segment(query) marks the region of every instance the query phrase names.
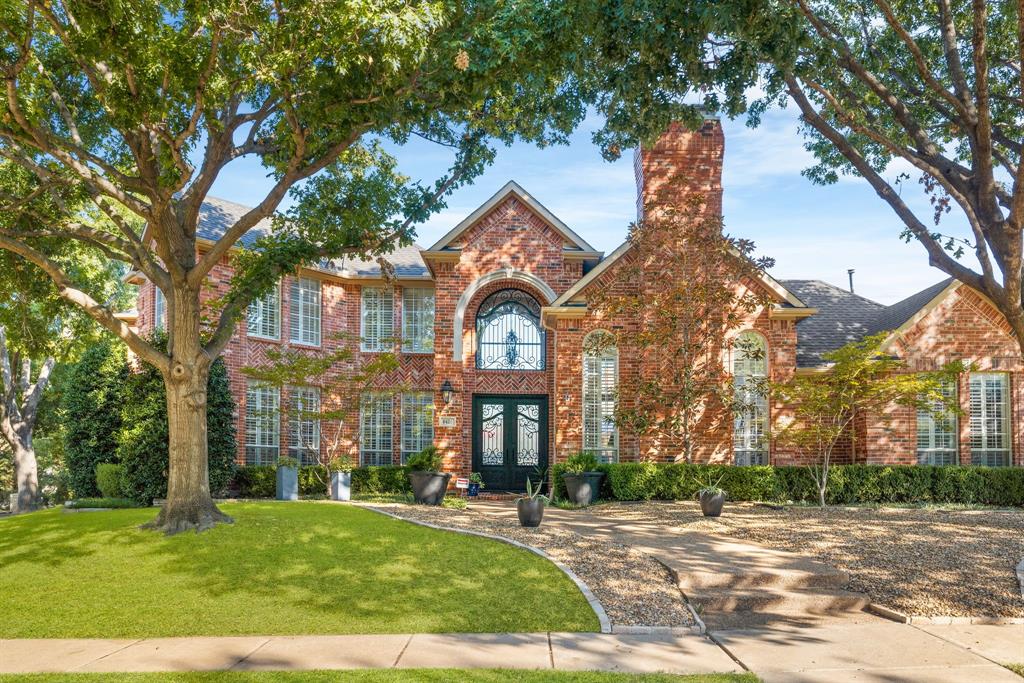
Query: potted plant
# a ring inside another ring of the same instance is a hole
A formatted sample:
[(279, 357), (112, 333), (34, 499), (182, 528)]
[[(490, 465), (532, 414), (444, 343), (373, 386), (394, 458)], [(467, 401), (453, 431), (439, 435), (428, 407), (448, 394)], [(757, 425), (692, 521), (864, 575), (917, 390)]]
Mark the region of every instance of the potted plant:
[(536, 489), (528, 476), (526, 482), (526, 494), (517, 500), (517, 514), (522, 527), (539, 527), (542, 521), (545, 507), (549, 501), (548, 497), (541, 494), (546, 472), (540, 471)]
[(351, 458), (347, 455), (341, 455), (331, 460), (328, 464), (327, 468), (330, 475), (330, 496), (331, 500), (340, 501), (347, 501), (351, 500), (351, 474), (354, 466)]
[(407, 464), (408, 474), (413, 491), (414, 499), (416, 503), (432, 505), (440, 505), (446, 493), (451, 474), (441, 472), (443, 459), (437, 447), (430, 445), (408, 459)]
[(566, 487), (568, 499), (576, 505), (585, 506), (592, 504), (597, 498), (604, 473), (597, 470), (599, 464), (597, 459), (591, 452), (579, 452), (569, 457), (565, 463), (562, 477)]
[(276, 500), (298, 500), (299, 496), (298, 469), (299, 463), (294, 457), (283, 456), (277, 460), (276, 479)]
[(468, 494), (469, 497), (477, 497), (481, 489), (485, 489), (485, 484), (480, 473), (476, 472), (472, 472), (469, 477)]
[(721, 476), (712, 484), (709, 475), (707, 481), (698, 489), (698, 497), (703, 515), (706, 517), (719, 517), (722, 513), (726, 492), (719, 485), (723, 477)]

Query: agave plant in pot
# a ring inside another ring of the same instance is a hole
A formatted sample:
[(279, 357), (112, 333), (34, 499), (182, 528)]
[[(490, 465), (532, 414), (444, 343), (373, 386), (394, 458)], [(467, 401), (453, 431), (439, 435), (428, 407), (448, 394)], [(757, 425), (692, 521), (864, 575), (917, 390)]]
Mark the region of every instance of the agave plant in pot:
[(415, 502), (420, 504), (435, 505), (440, 505), (444, 498), (452, 475), (441, 471), (443, 464), (443, 459), (437, 447), (433, 445), (426, 447), (418, 453), (410, 457), (406, 464)]
[(723, 477), (721, 475), (713, 484), (709, 475), (706, 481), (702, 482), (701, 486), (698, 490), (698, 497), (702, 512), (705, 517), (720, 517), (725, 501), (726, 493), (719, 485)]
[(580, 452), (572, 455), (565, 462), (562, 478), (565, 484), (568, 498), (575, 504), (581, 506), (587, 506), (591, 504), (597, 499), (604, 473), (597, 470), (598, 464), (597, 458), (591, 452)]
[(517, 514), (522, 527), (539, 527), (542, 521), (545, 507), (549, 501), (548, 497), (541, 494), (547, 471), (538, 471), (538, 481), (535, 488), (529, 476), (526, 480), (526, 494), (517, 500)]

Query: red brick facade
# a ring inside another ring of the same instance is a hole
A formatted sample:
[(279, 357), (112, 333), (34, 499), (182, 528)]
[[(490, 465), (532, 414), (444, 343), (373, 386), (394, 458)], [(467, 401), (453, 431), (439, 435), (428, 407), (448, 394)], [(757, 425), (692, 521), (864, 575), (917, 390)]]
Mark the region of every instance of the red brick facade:
[[(429, 250), (421, 250), (425, 274), (394, 285), (394, 334), (402, 333), (402, 286), (426, 287), (435, 289), (434, 353), (399, 354), (401, 368), (384, 384), (434, 393), (434, 440), (444, 453), (447, 469), (465, 475), (472, 470), (473, 397), (480, 394), (548, 397), (549, 465), (583, 448), (583, 344), (586, 334), (599, 329), (613, 333), (640, 324), (635, 320), (606, 320), (586, 308), (587, 283), (608, 282), (618, 265), (631, 258), (626, 248), (604, 258), (513, 183)], [(894, 336), (891, 349), (916, 369), (931, 369), (952, 358), (974, 362), (980, 370), (1010, 373), (1013, 462), (1024, 466), (1024, 415), (1024, 362), (1004, 320), (984, 299), (966, 287), (952, 288), (939, 303), (924, 310)], [(546, 364), (544, 370), (520, 371), (478, 370), (476, 366), (476, 312), (488, 295), (506, 288), (523, 290), (540, 302), (546, 335)], [(648, 202), (669, 177), (682, 172), (687, 181), (680, 191), (700, 194), (707, 211), (721, 212), (724, 141), (720, 125), (711, 121), (694, 133), (675, 126), (652, 148), (636, 154), (638, 203)], [(769, 288), (778, 304), (751, 316), (743, 328), (758, 331), (765, 339), (769, 374), (774, 381), (789, 379), (797, 370), (798, 322), (815, 311), (794, 300), (778, 283), (769, 280), (745, 285)], [(916, 417), (912, 411), (897, 410), (889, 417), (867, 416), (858, 423), (855, 439), (838, 454), (840, 462), (916, 463)], [(338, 334), (360, 335), (360, 299), (363, 286), (387, 286), (379, 279), (307, 270), (303, 275), (321, 281), (321, 346), (310, 352), (331, 351), (343, 343)], [(239, 369), (265, 360), (266, 348), (287, 343), (291, 277), (280, 286), (280, 337), (277, 341), (248, 336), (242, 322), (224, 354), (238, 408), (239, 462), (245, 462), (246, 380)], [(721, 412), (709, 414), (696, 452), (700, 461), (732, 463), (732, 416)], [(619, 460), (651, 459), (669, 461), (678, 457), (673, 448), (625, 433), (619, 435)], [(357, 401), (347, 400), (352, 416), (340, 425), (343, 446), (354, 458), (359, 456), (359, 417)], [(144, 282), (138, 294), (138, 327), (144, 332), (153, 328), (155, 311), (153, 286)], [(968, 391), (965, 377), (959, 393), (966, 415), (960, 419), (960, 461), (970, 464)], [(210, 274), (208, 300), (224, 294), (232, 272), (226, 261)], [(617, 362), (620, 380), (645, 371), (638, 359), (622, 352)], [(395, 400), (392, 462), (400, 463), (401, 431), (400, 400)], [(280, 451), (288, 449), (287, 395), (281, 392)], [(769, 446), (772, 464), (795, 464), (798, 459)], [(769, 420), (778, 423), (788, 412), (784, 405), (771, 405)], [(443, 402), (440, 386), (448, 380), (455, 390), (449, 404)], [(323, 425), (323, 441), (332, 440), (339, 424)], [(367, 355), (357, 352), (352, 362), (361, 362)], [(325, 405), (339, 399), (324, 395)]]

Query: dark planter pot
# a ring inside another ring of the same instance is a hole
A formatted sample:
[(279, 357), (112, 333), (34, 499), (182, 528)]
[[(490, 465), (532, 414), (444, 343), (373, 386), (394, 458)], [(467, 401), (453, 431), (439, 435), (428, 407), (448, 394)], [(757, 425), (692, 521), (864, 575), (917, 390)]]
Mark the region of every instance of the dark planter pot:
[(351, 472), (343, 472), (337, 471), (331, 473), (330, 490), (330, 496), (332, 500), (339, 501), (351, 501)]
[(718, 517), (721, 515), (725, 499), (724, 493), (712, 494), (706, 493), (702, 493), (698, 496), (703, 515), (707, 517)]
[(479, 495), (480, 487), (479, 483), (470, 482), (468, 486), (467, 492), (469, 497), (475, 497)]
[(278, 467), (276, 471), (276, 499), (294, 501), (299, 499), (298, 469), (291, 467)]
[(415, 502), (420, 504), (435, 505), (440, 505), (445, 496), (449, 481), (452, 475), (448, 473), (418, 471), (408, 473), (412, 488)]
[(539, 527), (542, 521), (545, 508), (545, 500), (538, 498), (531, 499), (527, 498), (521, 498), (517, 500), (517, 512), (520, 524), (524, 527)]
[(570, 501), (581, 506), (587, 506), (593, 503), (598, 497), (600, 486), (604, 473), (597, 471), (592, 471), (575, 474), (566, 473), (562, 475)]

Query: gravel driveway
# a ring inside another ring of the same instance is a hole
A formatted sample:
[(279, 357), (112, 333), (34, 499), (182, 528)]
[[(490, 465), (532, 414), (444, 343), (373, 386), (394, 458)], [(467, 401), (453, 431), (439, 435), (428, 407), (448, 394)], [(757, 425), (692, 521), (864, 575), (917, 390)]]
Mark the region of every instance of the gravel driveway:
[(502, 536), (540, 549), (565, 564), (587, 584), (603, 605), (614, 626), (689, 626), (694, 623), (678, 588), (672, 581), (665, 567), (647, 555), (624, 545), (604, 542), (574, 533), (544, 526), (534, 529), (521, 528), (515, 518), (497, 517), (469, 510), (452, 510), (434, 507), (407, 505), (373, 505), (388, 512), (407, 518), (455, 528), (464, 528)]
[(721, 519), (703, 518), (696, 503), (687, 502), (656, 502), (639, 504), (617, 503), (594, 508), (597, 513), (627, 519), (659, 520), (672, 530), (722, 534), (768, 546), (816, 557), (850, 573), (850, 590), (867, 593), (874, 601), (911, 615), (1024, 617), (1024, 602), (1014, 569), (1024, 556), (1024, 510), (966, 510), (832, 507), (823, 509), (808, 507), (773, 508), (749, 503), (728, 503)]

